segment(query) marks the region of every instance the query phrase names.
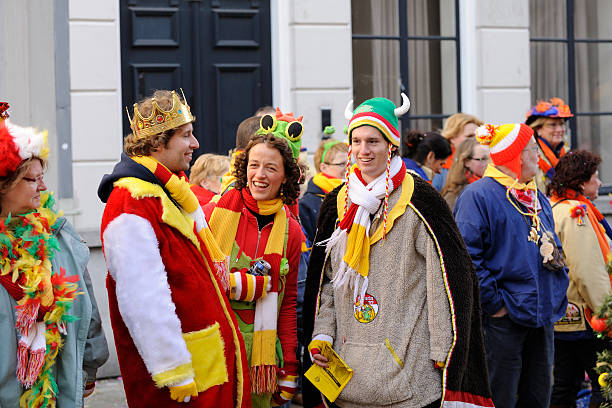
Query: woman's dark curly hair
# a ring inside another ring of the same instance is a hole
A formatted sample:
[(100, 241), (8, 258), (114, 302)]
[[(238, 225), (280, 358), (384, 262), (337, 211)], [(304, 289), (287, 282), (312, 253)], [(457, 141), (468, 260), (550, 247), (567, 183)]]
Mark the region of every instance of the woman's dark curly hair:
[(295, 203), (299, 196), (300, 192), (299, 185), (303, 183), (303, 175), (306, 171), (301, 164), (297, 163), (293, 156), (292, 151), (288, 144), (284, 139), (277, 137), (270, 133), (252, 136), (244, 152), (241, 152), (235, 159), (233, 175), (236, 177), (235, 188), (239, 190), (247, 187), (247, 169), (249, 154), (252, 148), (257, 144), (264, 143), (269, 147), (277, 149), (280, 153), (283, 159), (286, 182), (281, 185), (281, 197), (284, 203), (290, 205)]
[(555, 174), (552, 179), (549, 188), (548, 193), (552, 195), (554, 193), (558, 196), (563, 197), (567, 189), (571, 189), (582, 194), (581, 184), (589, 181), (592, 176), (597, 170), (602, 160), (600, 156), (586, 150), (577, 150), (571, 151), (562, 157), (555, 168)]

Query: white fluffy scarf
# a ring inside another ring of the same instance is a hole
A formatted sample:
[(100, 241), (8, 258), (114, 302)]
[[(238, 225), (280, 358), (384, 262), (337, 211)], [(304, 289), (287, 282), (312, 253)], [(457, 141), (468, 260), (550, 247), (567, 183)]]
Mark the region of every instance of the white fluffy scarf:
[[(377, 212), (385, 197), (387, 187), (385, 181), (387, 177), (386, 171), (367, 185), (363, 184), (353, 170), (349, 176), (347, 185), (351, 206), (357, 206), (353, 220), (344, 219), (352, 213), (350, 209), (345, 213), (343, 219), (340, 223), (329, 239), (320, 244), (326, 245), (326, 251), (327, 255), (335, 246), (341, 250), (345, 247), (345, 253), (340, 266), (332, 282), (335, 288), (350, 287), (354, 289), (354, 301), (358, 297), (363, 301), (368, 285), (369, 253), (369, 232), (371, 224), (370, 215)], [(403, 163), (400, 157), (395, 156), (390, 162), (388, 193), (399, 187), (393, 185), (393, 178), (403, 167)], [(360, 226), (365, 229), (365, 236), (349, 248), (347, 247), (349, 234), (357, 234)]]

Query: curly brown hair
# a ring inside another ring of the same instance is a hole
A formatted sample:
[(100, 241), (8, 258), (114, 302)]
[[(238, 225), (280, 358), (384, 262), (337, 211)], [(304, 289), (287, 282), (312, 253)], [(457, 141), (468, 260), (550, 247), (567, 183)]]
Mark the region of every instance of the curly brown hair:
[(284, 203), (290, 205), (294, 204), (298, 198), (300, 193), (299, 185), (303, 183), (304, 166), (296, 161), (293, 156), (292, 151), (285, 139), (274, 136), (271, 132), (265, 134), (257, 135), (252, 138), (244, 151), (239, 154), (235, 159), (233, 175), (236, 177), (235, 188), (239, 190), (247, 187), (247, 169), (249, 154), (252, 148), (257, 144), (264, 143), (269, 147), (277, 149), (280, 153), (283, 159), (286, 182), (281, 185), (281, 197)]
[(562, 157), (555, 168), (555, 174), (552, 179), (548, 191), (549, 195), (555, 194), (558, 196), (563, 197), (568, 189), (571, 189), (582, 194), (581, 184), (589, 181), (592, 176), (597, 170), (602, 160), (600, 156), (586, 150), (576, 150), (569, 152)]
[[(149, 156), (153, 152), (161, 148), (165, 148), (174, 134), (177, 128), (173, 128), (165, 131), (159, 134), (144, 138), (140, 138), (132, 133), (125, 137), (124, 142), (124, 151), (129, 156)], [(152, 114), (153, 107), (154, 98), (160, 108), (166, 110), (171, 110), (173, 106), (172, 92), (167, 90), (156, 90), (152, 96), (143, 99), (137, 103), (138, 110), (143, 117), (148, 117)], [(182, 96), (179, 96), (180, 101), (184, 104), (186, 103)]]

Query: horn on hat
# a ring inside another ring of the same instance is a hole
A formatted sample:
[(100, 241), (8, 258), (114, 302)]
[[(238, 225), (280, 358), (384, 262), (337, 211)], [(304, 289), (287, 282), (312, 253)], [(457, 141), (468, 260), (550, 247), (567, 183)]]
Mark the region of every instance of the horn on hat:
[(402, 92), (401, 94), (402, 100), (402, 104), (401, 106), (394, 109), (394, 113), (396, 117), (399, 117), (407, 113), (411, 105), (410, 101), (406, 94)]
[(351, 99), (346, 106), (344, 114), (346, 119), (349, 120), (352, 118), (353, 114), (353, 99)]

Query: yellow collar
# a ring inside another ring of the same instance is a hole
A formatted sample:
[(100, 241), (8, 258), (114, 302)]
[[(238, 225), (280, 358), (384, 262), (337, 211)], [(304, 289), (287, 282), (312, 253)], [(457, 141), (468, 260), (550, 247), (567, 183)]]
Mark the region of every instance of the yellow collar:
[(501, 184), (509, 188), (513, 188), (519, 190), (523, 190), (527, 189), (536, 190), (537, 188), (535, 181), (535, 178), (526, 184), (521, 183), (517, 180), (504, 173), (492, 164), (488, 164), (483, 177), (489, 177), (494, 179)]

